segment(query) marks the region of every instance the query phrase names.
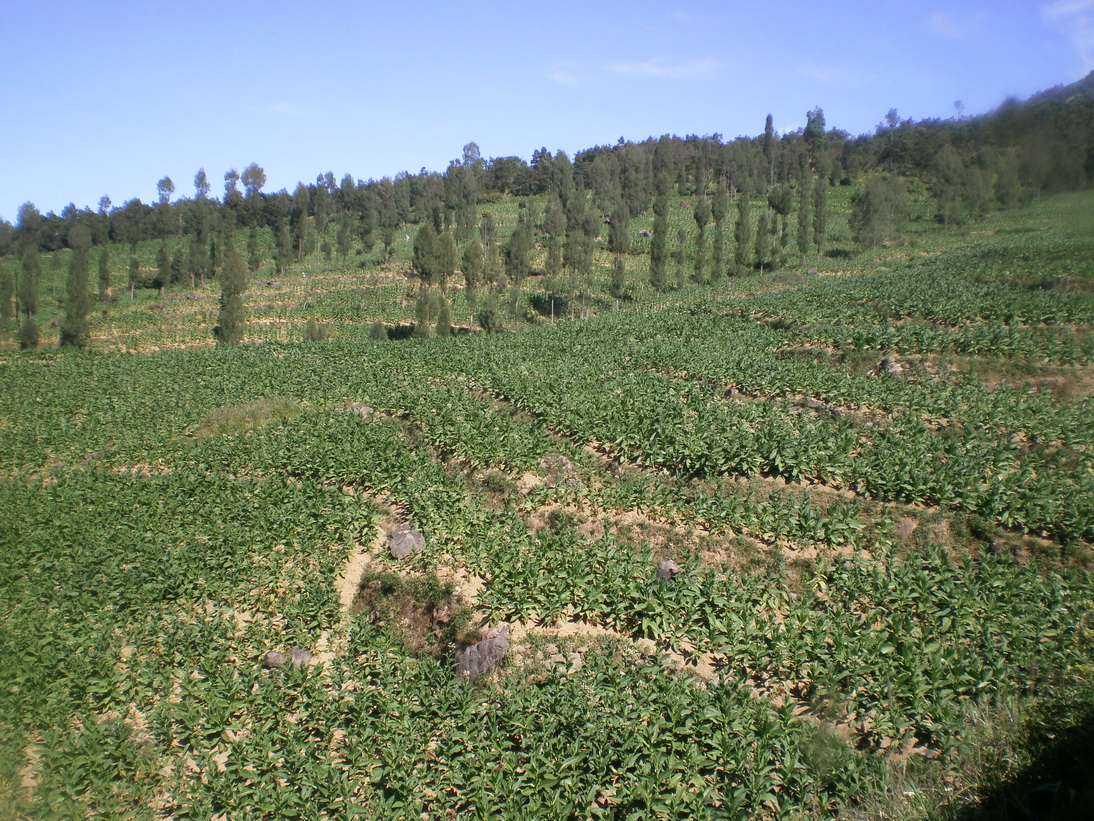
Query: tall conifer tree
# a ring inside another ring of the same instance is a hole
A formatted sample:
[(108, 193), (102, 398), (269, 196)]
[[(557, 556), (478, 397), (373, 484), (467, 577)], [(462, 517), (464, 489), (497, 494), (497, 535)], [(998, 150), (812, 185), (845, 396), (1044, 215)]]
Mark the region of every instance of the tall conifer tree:
[(654, 206), (655, 215), (650, 250), (650, 285), (659, 292), (665, 288), (667, 280), (668, 249), (667, 245), (668, 223), (667, 215), (668, 209), (668, 196), (656, 198)]
[(741, 274), (747, 269), (749, 262), (752, 233), (752, 225), (750, 211), (750, 197), (746, 191), (740, 191), (737, 196), (737, 213), (734, 236), (735, 241), (734, 258), (735, 267)]
[(90, 311), (91, 301), (88, 290), (89, 270), (90, 266), (89, 259), (91, 239), (88, 229), (81, 224), (77, 224), (69, 232), (68, 240), (72, 253), (66, 285), (65, 312), (60, 331), (60, 345), (86, 349), (90, 339), (90, 326), (87, 316)]
[(797, 243), (799, 254), (805, 257), (812, 245), (812, 221), (813, 187), (812, 175), (808, 167), (803, 167), (801, 177), (799, 189), (799, 208), (797, 218)]
[(36, 238), (27, 242), (22, 255), (22, 268), (17, 290), (18, 294), (19, 310), (22, 315), (22, 322), (20, 328), (20, 347), (24, 349), (37, 347), (39, 339), (39, 330), (37, 324), (38, 281), (41, 275), (41, 258)]
[(235, 247), (230, 232), (225, 235), (223, 250), (224, 261), (220, 272), (221, 292), (218, 322), (214, 332), (218, 344), (229, 346), (237, 345), (242, 341), (245, 330), (245, 313), (243, 296), (247, 288), (247, 270), (245, 262)]
[(7, 331), (11, 321), (13, 313), (13, 302), (15, 294), (15, 283), (11, 272), (5, 265), (0, 268), (0, 329)]
[(720, 281), (725, 274), (724, 221), (728, 211), (728, 195), (726, 185), (720, 179), (717, 184), (711, 205), (711, 215), (714, 221), (714, 228), (712, 242), (712, 265), (710, 279), (712, 283)]
[(822, 176), (818, 181), (814, 189), (813, 228), (813, 245), (818, 254), (822, 252), (826, 241), (827, 225), (827, 207), (828, 185), (827, 179)]
[(110, 291), (110, 253), (108, 245), (103, 245), (99, 256), (98, 281), (99, 299), (105, 301)]
[(693, 277), (695, 283), (702, 284), (706, 281), (705, 272), (705, 265), (706, 245), (705, 241), (707, 225), (710, 221), (712, 212), (711, 206), (704, 193), (700, 193), (694, 208), (693, 216), (697, 226), (697, 233), (695, 245), (696, 249)]

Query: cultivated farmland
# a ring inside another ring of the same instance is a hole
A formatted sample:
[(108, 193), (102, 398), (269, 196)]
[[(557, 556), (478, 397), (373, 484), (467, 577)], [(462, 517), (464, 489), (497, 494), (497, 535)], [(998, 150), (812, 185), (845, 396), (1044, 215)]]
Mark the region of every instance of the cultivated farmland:
[[(818, 258), (819, 273), (748, 276), (659, 296), (642, 283), (644, 257), (628, 259), (633, 300), (609, 299), (607, 254), (599, 251), (589, 319), (534, 317), (517, 333), (370, 341), (370, 327), (413, 320), (404, 273), (411, 249), (351, 270), (316, 265), (255, 277), (246, 345), (213, 349), (214, 287), (116, 302), (93, 322), (97, 352), (4, 349), (0, 360), (0, 807), (13, 818), (810, 818), (939, 817), (1037, 756), (1036, 735), (1089, 726), (1094, 556), (1094, 197), (1087, 192), (1048, 199), (962, 228), (924, 228), (905, 243), (851, 258)], [(506, 662), (470, 683), (454, 675), (454, 650), (509, 624)], [(398, 561), (387, 551), (391, 531), (406, 523), (424, 534), (426, 549)], [(311, 662), (268, 669), (262, 656), (299, 647)], [(329, 326), (331, 340), (299, 342), (308, 318)], [(471, 311), (452, 290), (456, 325)], [(503, 237), (517, 217), (498, 206)], [(847, 232), (836, 200), (832, 233)]]

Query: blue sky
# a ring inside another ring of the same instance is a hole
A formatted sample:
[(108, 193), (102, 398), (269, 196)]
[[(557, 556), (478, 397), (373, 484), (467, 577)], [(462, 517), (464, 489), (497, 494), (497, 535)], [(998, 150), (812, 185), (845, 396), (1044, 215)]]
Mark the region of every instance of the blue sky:
[(468, 141), (478, 142), (483, 156), (529, 156), (540, 146), (567, 151), (667, 134), (759, 135), (769, 112), (779, 132), (801, 128), (808, 110), (821, 105), (828, 125), (857, 134), (871, 131), (891, 107), (908, 118), (951, 117), (960, 99), (968, 115), (986, 112), (1006, 99), (1074, 81), (1094, 69), (1094, 0), (1029, 0), (817, 2), (603, 0), (575, 2), (254, 2), (114, 2), (110, 0), (4, 0), (0, 5), (0, 218), (12, 221), (24, 200), (59, 213), (69, 202), (94, 208), (105, 194), (118, 206), (130, 198), (155, 201), (157, 180), (169, 175), (179, 196), (193, 196), (193, 176), (202, 166), (219, 195), (225, 171), (257, 162), (267, 173), (266, 191), (292, 188), (327, 171), (366, 180), (424, 168), (443, 171)]

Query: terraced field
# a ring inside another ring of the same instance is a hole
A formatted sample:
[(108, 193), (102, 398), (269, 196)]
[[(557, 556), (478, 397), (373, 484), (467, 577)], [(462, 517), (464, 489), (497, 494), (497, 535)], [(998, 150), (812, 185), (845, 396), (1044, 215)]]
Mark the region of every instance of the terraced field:
[[(912, 818), (957, 813), (1037, 752), (1029, 732), (1057, 732), (1049, 706), (1089, 703), (1094, 597), (1094, 401), (1091, 397), (1094, 312), (1094, 200), (1086, 193), (1046, 201), (960, 231), (925, 228), (905, 243), (807, 276), (794, 271), (657, 295), (641, 284), (641, 256), (629, 261), (635, 300), (596, 299), (588, 321), (533, 321), (517, 333), (370, 341), (371, 324), (412, 322), (404, 259), (257, 277), (246, 344), (230, 350), (211, 348), (213, 289), (112, 303), (94, 323), (95, 353), (4, 350), (0, 362), (0, 803), (12, 817), (254, 818), (403, 817), (697, 818)], [(506, 662), (470, 683), (454, 674), (455, 651), (508, 624)], [(425, 535), (425, 550), (401, 560), (387, 550), (392, 531), (405, 522)], [(266, 668), (263, 654), (298, 647), (312, 654), (307, 665)], [(307, 318), (330, 324), (333, 340), (299, 342)]]

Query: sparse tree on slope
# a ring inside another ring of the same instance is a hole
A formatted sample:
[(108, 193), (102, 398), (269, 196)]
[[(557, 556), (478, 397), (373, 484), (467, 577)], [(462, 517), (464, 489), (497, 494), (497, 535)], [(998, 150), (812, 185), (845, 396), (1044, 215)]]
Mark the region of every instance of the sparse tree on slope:
[(427, 220), (421, 224), (415, 236), (413, 247), (412, 266), (420, 281), (426, 284), (433, 284), (437, 273), (437, 238), (431, 222)]
[(870, 177), (864, 186), (852, 197), (852, 209), (849, 222), (855, 241), (875, 249), (884, 242), (895, 237), (900, 233), (907, 218), (907, 202), (903, 184), (898, 178), (888, 175)]
[(465, 298), (472, 313), (476, 303), (478, 285), (482, 282), (483, 272), (483, 258), (482, 245), (473, 239), (465, 246), (461, 260), (461, 270), (464, 278), (465, 288)]
[(243, 295), (247, 288), (247, 271), (245, 261), (235, 248), (230, 231), (226, 236), (224, 251), (224, 260), (220, 273), (221, 287), (220, 310), (214, 334), (219, 345), (234, 346), (242, 341), (245, 329), (245, 311), (243, 301)]
[(91, 238), (88, 230), (83, 224), (76, 224), (69, 233), (68, 240), (72, 253), (66, 286), (65, 312), (60, 331), (60, 345), (78, 348), (86, 348), (90, 339), (90, 326), (87, 316), (90, 311), (91, 303), (88, 287)]
[(734, 263), (738, 272), (742, 273), (748, 268), (752, 233), (752, 225), (750, 211), (750, 197), (746, 191), (740, 191), (737, 197), (737, 213), (734, 236), (735, 241), (734, 258)]
[(110, 254), (108, 245), (104, 245), (101, 249), (99, 257), (98, 277), (99, 299), (105, 301), (109, 294), (110, 290)]
[(719, 282), (725, 274), (725, 250), (724, 221), (728, 211), (728, 191), (723, 181), (718, 180), (711, 205), (711, 213), (714, 223), (714, 229), (712, 241), (712, 268), (710, 274), (711, 283)]
[(813, 188), (812, 175), (807, 167), (802, 169), (799, 191), (799, 206), (797, 218), (797, 241), (798, 251), (801, 256), (807, 254), (811, 246), (812, 226), (812, 216)]
[(695, 283), (701, 284), (705, 282), (706, 228), (711, 219), (712, 211), (710, 203), (705, 195), (701, 193), (694, 207), (693, 216), (697, 226), (697, 233), (695, 245), (696, 249), (693, 277)]

